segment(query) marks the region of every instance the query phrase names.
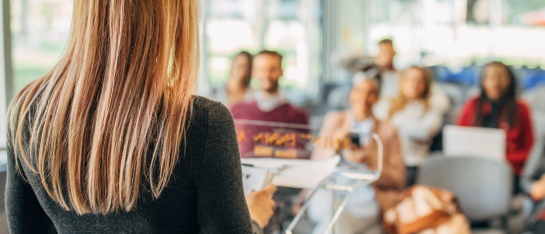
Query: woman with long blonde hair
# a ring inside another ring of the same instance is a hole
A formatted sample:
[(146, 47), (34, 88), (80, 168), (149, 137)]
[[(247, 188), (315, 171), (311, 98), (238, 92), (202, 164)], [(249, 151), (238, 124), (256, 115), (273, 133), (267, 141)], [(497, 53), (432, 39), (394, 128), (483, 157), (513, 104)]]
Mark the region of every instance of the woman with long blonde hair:
[[(274, 191), (274, 187), (248, 196), (249, 210), (243, 193), (240, 162), (233, 120), (227, 108), (218, 103), (193, 95), (196, 85), (199, 51), (198, 39), (199, 1), (157, 0), (74, 0), (72, 33), (64, 55), (56, 66), (43, 77), (26, 86), (13, 100), (9, 112), (8, 151), (8, 179), (6, 191), (7, 216), (11, 233), (46, 233), (51, 231), (66, 233), (252, 233), (252, 226), (265, 226), (272, 213), (272, 201), (268, 195)], [(250, 216), (258, 222), (251, 222)]]
[(394, 98), (384, 107), (387, 114), (387, 118), (397, 127), (403, 148), (404, 159), (407, 169), (407, 186), (414, 184), (418, 168), (424, 161), (429, 154), (429, 150), (433, 139), (439, 132), (441, 128), (443, 115), (441, 111), (431, 105), (431, 92), (433, 85), (433, 77), (429, 70), (423, 67), (413, 66), (403, 71), (400, 78), (398, 95)]

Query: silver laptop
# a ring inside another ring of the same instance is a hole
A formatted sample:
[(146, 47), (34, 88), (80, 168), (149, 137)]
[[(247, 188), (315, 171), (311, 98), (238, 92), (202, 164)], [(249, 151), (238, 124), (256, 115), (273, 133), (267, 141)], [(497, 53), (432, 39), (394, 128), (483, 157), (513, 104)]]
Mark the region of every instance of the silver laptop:
[(473, 127), (449, 126), (445, 126), (443, 133), (443, 153), (447, 156), (465, 156), (485, 158), (498, 161), (506, 161), (506, 135), (504, 130), (487, 128)]

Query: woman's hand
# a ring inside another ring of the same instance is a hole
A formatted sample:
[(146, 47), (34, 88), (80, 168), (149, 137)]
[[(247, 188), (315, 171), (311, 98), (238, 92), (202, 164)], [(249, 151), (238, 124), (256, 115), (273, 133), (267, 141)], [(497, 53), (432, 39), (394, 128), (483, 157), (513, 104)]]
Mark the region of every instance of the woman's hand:
[(337, 129), (339, 130), (335, 130), (332, 134), (331, 137), (334, 139), (340, 139), (340, 140), (344, 139), (349, 136), (350, 132), (346, 130), (342, 129)]
[(246, 198), (247, 203), (251, 219), (257, 222), (260, 227), (263, 228), (268, 225), (269, 221), (274, 213), (273, 209), (275, 205), (274, 201), (272, 200), (272, 196), (276, 191), (276, 186), (271, 184), (265, 188), (259, 191), (250, 193)]
[(532, 185), (530, 194), (533, 200), (535, 201), (539, 201), (545, 198), (545, 175), (543, 175), (540, 179), (540, 180), (534, 182)]
[(344, 156), (345, 159), (350, 162), (357, 163), (362, 163), (372, 156), (372, 154), (367, 150), (360, 148), (359, 149), (356, 145), (352, 144), (351, 148), (349, 150), (345, 150), (342, 152)]
[[(368, 153), (367, 150), (362, 149), (360, 145), (353, 143), (355, 142), (350, 142), (348, 148), (342, 150), (342, 153), (345, 159), (348, 161), (356, 163), (360, 163), (366, 159), (369, 155), (369, 151)], [(344, 139), (349, 137), (350, 136), (350, 132), (343, 129), (340, 129), (335, 131), (332, 135), (333, 139)]]

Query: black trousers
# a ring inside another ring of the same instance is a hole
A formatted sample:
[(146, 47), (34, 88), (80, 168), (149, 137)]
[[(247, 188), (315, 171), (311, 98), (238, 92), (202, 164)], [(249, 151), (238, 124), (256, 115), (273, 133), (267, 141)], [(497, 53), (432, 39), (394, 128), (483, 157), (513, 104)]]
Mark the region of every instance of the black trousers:
[(537, 234), (541, 234), (545, 233), (545, 221), (540, 221), (531, 229), (532, 233)]
[(417, 180), (416, 182), (417, 177), (416, 179), (418, 173), (419, 167), (413, 167), (407, 166), (406, 169), (406, 187), (409, 187), (416, 184)]

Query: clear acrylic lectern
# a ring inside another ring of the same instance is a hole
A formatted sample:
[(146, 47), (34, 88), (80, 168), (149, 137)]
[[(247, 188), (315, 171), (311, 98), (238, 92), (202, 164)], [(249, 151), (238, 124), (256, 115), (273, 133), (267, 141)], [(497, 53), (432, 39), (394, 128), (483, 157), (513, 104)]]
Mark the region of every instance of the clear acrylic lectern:
[[(383, 146), (378, 134), (361, 132), (356, 129), (333, 129), (326, 130), (306, 125), (248, 120), (240, 120), (235, 120), (240, 153), (243, 158), (251, 158), (254, 162), (261, 159), (266, 160), (274, 159), (293, 160), (293, 165), (285, 165), (295, 167), (301, 165), (301, 169), (305, 160), (339, 157), (340, 161), (322, 178), (322, 174), (311, 174), (313, 170), (308, 167), (308, 172), (312, 178), (307, 180), (301, 179), (304, 175), (289, 174), (295, 178), (282, 180), (281, 176), (286, 176), (287, 173), (280, 172), (277, 179), (278, 186), (294, 187), (311, 189), (310, 193), (300, 210), (285, 230), (286, 234), (291, 234), (296, 225), (303, 216), (315, 194), (319, 190), (330, 190), (336, 195), (333, 203), (334, 213), (325, 233), (336, 232), (336, 223), (349, 200), (351, 193), (378, 180), (381, 174), (383, 166)], [(376, 157), (373, 161), (375, 165), (369, 165), (362, 163), (355, 163), (351, 155), (356, 153), (360, 147), (364, 147), (371, 144), (374, 152), (370, 157)], [(347, 194), (341, 199), (338, 195), (339, 191)], [(285, 185), (286, 180), (294, 183)], [(311, 181), (318, 178), (318, 181)]]

